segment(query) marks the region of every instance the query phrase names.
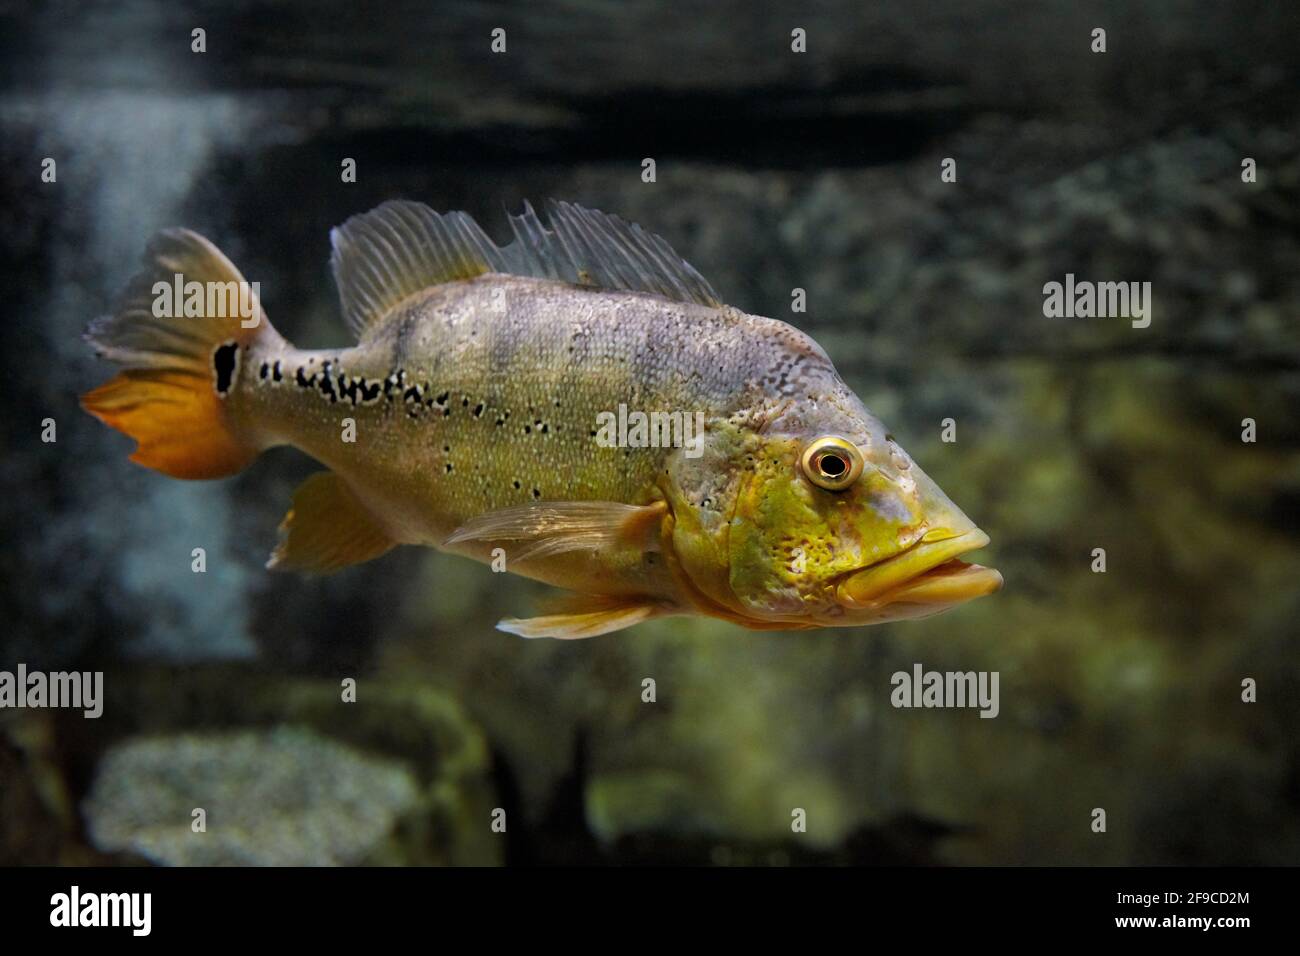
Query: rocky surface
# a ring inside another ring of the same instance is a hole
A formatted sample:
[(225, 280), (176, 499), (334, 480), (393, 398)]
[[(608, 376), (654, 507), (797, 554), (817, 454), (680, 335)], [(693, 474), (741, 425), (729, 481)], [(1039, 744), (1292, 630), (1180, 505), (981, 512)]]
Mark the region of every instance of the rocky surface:
[(106, 752), (84, 810), (91, 840), (103, 851), (129, 851), (154, 862), (173, 865), (271, 865), (308, 866), (362, 863), (392, 831), (398, 818), (415, 805), (418, 789), (411, 773), (392, 761), (377, 760), (299, 728), (284, 725), (271, 731), (202, 736), (182, 735), (132, 740)]

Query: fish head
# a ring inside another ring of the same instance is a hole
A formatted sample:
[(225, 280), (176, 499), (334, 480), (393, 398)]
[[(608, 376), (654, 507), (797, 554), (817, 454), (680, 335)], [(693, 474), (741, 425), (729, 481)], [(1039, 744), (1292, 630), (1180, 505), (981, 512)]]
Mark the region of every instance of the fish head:
[[(990, 538), (962, 512), (851, 393), (844, 397), (780, 415), (749, 435), (730, 464), (735, 470), (725, 537), (714, 540), (714, 551), (726, 550), (725, 602), (747, 625), (767, 628), (852, 626), (928, 616), (1000, 589), (1002, 578), (996, 570), (961, 560), (960, 556), (986, 545)], [(711, 582), (714, 595), (722, 592), (716, 571)]]

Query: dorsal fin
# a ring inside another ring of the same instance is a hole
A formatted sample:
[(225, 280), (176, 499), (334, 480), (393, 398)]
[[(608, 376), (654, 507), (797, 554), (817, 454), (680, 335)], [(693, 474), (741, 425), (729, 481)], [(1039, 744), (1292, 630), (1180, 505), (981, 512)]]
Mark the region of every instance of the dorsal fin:
[(613, 290), (650, 292), (678, 301), (716, 307), (723, 304), (706, 279), (675, 252), (666, 240), (618, 217), (560, 201), (548, 200), (545, 207), (550, 228), (543, 227), (531, 205), (525, 201), (523, 214), (509, 217), (516, 241), (501, 251), (512, 274), (551, 278)]
[(434, 284), (469, 278), (503, 268), (502, 254), (470, 216), (460, 211), (441, 215), (419, 202), (389, 201), (366, 213), (352, 217), (331, 232), (331, 263), (346, 323), (358, 338), (371, 323), (389, 312), (398, 302)]
[(545, 204), (550, 228), (545, 227), (527, 201), (522, 214), (509, 216), (515, 242), (499, 248), (465, 212), (438, 213), (421, 203), (396, 199), (355, 217), (331, 231), (332, 265), (346, 321), (356, 336), (404, 299), (430, 286), (493, 272), (558, 280), (605, 289), (656, 293), (670, 299), (716, 307), (722, 303), (707, 281), (661, 238), (617, 217), (551, 199)]

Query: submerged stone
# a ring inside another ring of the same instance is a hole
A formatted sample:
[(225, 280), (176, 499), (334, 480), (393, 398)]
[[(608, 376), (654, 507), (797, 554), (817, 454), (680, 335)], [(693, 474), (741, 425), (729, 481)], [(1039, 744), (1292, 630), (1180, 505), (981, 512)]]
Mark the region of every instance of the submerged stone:
[(92, 842), (106, 852), (130, 851), (162, 865), (342, 865), (362, 862), (391, 834), (400, 818), (417, 804), (420, 792), (413, 774), (398, 761), (369, 756), (304, 728), (283, 727), (268, 731), (133, 738), (113, 748), (105, 755), (84, 810)]

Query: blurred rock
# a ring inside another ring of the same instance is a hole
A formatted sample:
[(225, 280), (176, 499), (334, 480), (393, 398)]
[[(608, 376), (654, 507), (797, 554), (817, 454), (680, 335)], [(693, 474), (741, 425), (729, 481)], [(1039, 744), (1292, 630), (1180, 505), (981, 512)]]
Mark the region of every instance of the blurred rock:
[[(242, 865), (311, 866), (361, 863), (378, 853), (381, 842), (390, 837), (399, 818), (416, 806), (418, 791), (414, 776), (397, 762), (368, 757), (310, 731), (281, 726), (271, 731), (204, 736), (190, 735), (135, 739), (116, 746), (106, 754), (84, 810), (91, 839), (103, 851), (129, 851), (157, 863), (176, 865)], [(193, 813), (197, 807), (205, 812), (205, 832), (192, 832)]]
[[(427, 685), (359, 677), (356, 702), (342, 702), (339, 682), (287, 679), (230, 665), (183, 669), (145, 668), (106, 676), (104, 716), (95, 722), (64, 716), (57, 730), (68, 755), (58, 770), (93, 825), (98, 847), (125, 850), (138, 827), (147, 849), (155, 824), (166, 839), (150, 852), (166, 862), (178, 862), (173, 853), (207, 854), (224, 859), (256, 851), (255, 840), (246, 847), (244, 830), (261, 826), (286, 833), (278, 842), (267, 839), (268, 854), (317, 854), (316, 862), (352, 860), (386, 864), (490, 864), (500, 861), (504, 848), (490, 827), (492, 809), (499, 803), (492, 789), (490, 756), (483, 735), (452, 697)], [(377, 807), (363, 846), (330, 836), (329, 829), (351, 802), (373, 799)], [(209, 835), (225, 835), (206, 844), (187, 844), (189, 812), (199, 805), (208, 810)], [(268, 819), (257, 824), (258, 775), (267, 771)], [(186, 772), (168, 769), (170, 760), (191, 768), (201, 788), (191, 789)], [(331, 837), (314, 850), (301, 841), (316, 833)], [(132, 775), (149, 775), (155, 784), (130, 786)], [(240, 820), (237, 830), (220, 830), (216, 820)], [(375, 791), (367, 796), (367, 768), (373, 766)], [(280, 751), (286, 755), (282, 773), (271, 767)], [(174, 809), (189, 801), (182, 818), (172, 817)], [(140, 793), (156, 793), (160, 803), (140, 799)], [(293, 728), (291, 737), (274, 736), (283, 727)], [(231, 784), (223, 791), (213, 775)]]

